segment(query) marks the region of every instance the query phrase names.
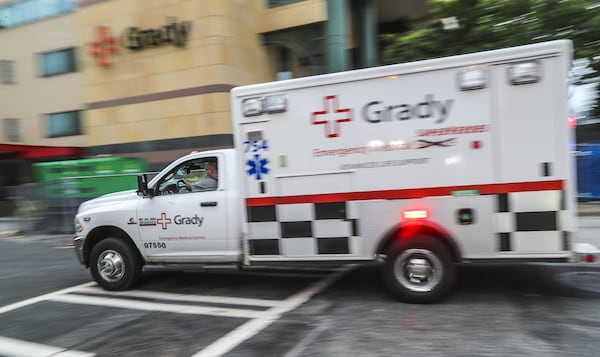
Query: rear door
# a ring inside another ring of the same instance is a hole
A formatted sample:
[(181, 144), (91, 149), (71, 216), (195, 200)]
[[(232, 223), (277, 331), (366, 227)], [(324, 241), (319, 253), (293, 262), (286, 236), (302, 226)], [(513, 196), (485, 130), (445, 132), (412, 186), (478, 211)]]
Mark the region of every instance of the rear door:
[[(565, 196), (569, 166), (565, 158), (569, 150), (565, 137), (567, 130), (566, 66), (559, 55), (549, 54), (539, 58), (526, 58), (493, 66), (494, 98), (495, 115), (494, 120), (496, 149), (495, 162), (498, 182), (502, 184), (503, 192), (497, 196), (496, 229), (498, 236), (498, 249), (501, 256), (533, 256), (550, 253), (567, 254), (569, 222)], [(531, 70), (537, 74), (518, 82), (513, 74)]]

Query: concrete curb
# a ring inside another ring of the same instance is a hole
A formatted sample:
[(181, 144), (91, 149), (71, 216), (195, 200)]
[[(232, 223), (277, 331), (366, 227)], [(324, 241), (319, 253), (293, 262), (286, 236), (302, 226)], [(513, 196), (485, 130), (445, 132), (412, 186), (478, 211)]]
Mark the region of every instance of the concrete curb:
[(10, 229), (5, 229), (0, 231), (0, 238), (13, 237), (23, 235), (23, 230), (19, 228), (14, 228)]
[(578, 217), (585, 217), (600, 216), (600, 211), (584, 211), (582, 212), (578, 212)]

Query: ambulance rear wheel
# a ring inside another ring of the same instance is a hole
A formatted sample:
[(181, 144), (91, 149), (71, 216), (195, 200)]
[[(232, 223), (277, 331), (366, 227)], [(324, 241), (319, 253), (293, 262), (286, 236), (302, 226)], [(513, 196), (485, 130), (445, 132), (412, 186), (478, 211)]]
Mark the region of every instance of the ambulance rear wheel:
[(116, 238), (106, 238), (98, 243), (92, 250), (90, 258), (90, 268), (93, 279), (106, 290), (117, 291), (130, 289), (136, 283), (141, 275), (142, 265), (139, 257), (127, 241)]
[(438, 301), (448, 294), (452, 288), (456, 279), (456, 268), (447, 247), (441, 242), (432, 237), (423, 236), (405, 239), (397, 243), (388, 254), (383, 268), (384, 280), (392, 295), (404, 302), (417, 303), (432, 303)]

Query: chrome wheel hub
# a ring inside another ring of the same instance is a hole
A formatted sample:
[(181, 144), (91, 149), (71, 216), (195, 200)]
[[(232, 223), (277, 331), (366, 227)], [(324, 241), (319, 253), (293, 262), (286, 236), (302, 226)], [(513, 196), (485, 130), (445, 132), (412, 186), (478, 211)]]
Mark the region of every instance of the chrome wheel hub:
[(394, 264), (394, 273), (399, 283), (407, 289), (416, 292), (428, 292), (434, 289), (440, 282), (442, 278), (443, 272), (441, 261), (437, 258), (433, 252), (425, 249), (407, 249), (397, 258)]
[(125, 272), (124, 262), (122, 256), (117, 252), (113, 250), (105, 250), (98, 258), (97, 265), (98, 271), (101, 275), (102, 279), (108, 282), (115, 282), (120, 280), (124, 276)]

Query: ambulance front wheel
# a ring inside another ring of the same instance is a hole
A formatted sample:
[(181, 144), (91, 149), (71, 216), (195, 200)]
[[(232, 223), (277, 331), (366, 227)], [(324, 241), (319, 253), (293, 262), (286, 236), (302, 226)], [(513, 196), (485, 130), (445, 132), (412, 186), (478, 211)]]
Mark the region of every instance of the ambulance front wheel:
[(440, 241), (432, 237), (423, 236), (410, 238), (397, 242), (388, 254), (383, 269), (385, 283), (392, 294), (401, 301), (413, 303), (430, 303), (437, 302), (448, 294), (454, 285), (456, 278), (456, 269), (448, 248)]
[(93, 279), (106, 290), (117, 291), (126, 290), (132, 287), (138, 280), (141, 275), (142, 267), (141, 261), (139, 257), (130, 245), (122, 239), (114, 238), (106, 238), (95, 245), (91, 252), (90, 261), (90, 268)]

